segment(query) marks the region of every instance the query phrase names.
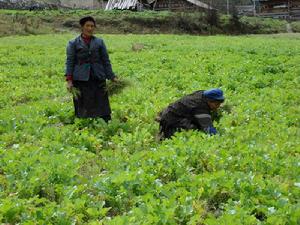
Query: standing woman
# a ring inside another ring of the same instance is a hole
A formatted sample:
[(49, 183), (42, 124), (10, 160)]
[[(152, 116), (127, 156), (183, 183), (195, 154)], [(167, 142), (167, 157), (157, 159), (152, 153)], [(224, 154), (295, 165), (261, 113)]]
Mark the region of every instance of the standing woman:
[(117, 78), (113, 72), (107, 50), (103, 40), (92, 35), (96, 27), (96, 23), (93, 17), (88, 16), (83, 18), (79, 21), (82, 31), (81, 35), (69, 42), (67, 47), (66, 72), (67, 87), (70, 92), (74, 88), (76, 93), (73, 97), (75, 111), (75, 115), (80, 118), (101, 118), (108, 122), (111, 118), (111, 112), (106, 85), (106, 79), (116, 82)]

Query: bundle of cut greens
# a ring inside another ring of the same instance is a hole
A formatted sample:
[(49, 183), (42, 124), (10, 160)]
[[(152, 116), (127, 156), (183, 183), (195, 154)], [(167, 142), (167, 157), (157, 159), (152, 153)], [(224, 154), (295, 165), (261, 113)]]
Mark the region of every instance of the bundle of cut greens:
[(125, 88), (131, 85), (129, 81), (128, 80), (123, 78), (119, 78), (118, 81), (114, 82), (109, 82), (106, 87), (106, 91), (107, 90), (109, 95), (111, 96), (112, 95), (118, 94)]

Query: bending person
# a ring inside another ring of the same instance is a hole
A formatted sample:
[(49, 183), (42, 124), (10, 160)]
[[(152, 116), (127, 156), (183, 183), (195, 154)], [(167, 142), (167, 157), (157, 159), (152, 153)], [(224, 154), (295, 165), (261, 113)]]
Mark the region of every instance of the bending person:
[(217, 110), (224, 101), (223, 91), (219, 89), (212, 89), (204, 91), (203, 90), (197, 91), (189, 95), (183, 97), (175, 102), (170, 104), (166, 109), (159, 113), (157, 120), (160, 124), (160, 139), (169, 138), (176, 132), (181, 130), (185, 130), (194, 129), (200, 130), (212, 135), (217, 133), (217, 131), (213, 125), (212, 118), (212, 112)]

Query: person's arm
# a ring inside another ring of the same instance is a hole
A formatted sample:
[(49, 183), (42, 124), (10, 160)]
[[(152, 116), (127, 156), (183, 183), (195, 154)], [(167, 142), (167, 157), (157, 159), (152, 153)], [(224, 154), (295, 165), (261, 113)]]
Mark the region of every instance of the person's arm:
[(194, 120), (200, 129), (204, 131), (204, 132), (208, 134), (213, 135), (217, 134), (217, 131), (215, 127), (213, 127), (212, 119), (210, 114), (204, 113), (194, 114)]
[(102, 62), (103, 62), (104, 67), (107, 78), (108, 79), (112, 80), (113, 81), (117, 81), (117, 78), (115, 74), (113, 73), (111, 64), (107, 50), (107, 49), (103, 40), (102, 41), (101, 46), (100, 50), (101, 50), (100, 54)]
[(66, 62), (66, 67), (65, 72), (66, 80), (68, 81), (72, 81), (73, 79), (73, 73), (75, 65), (75, 46), (74, 42), (70, 41), (67, 47), (66, 52), (67, 57)]
[(65, 74), (65, 78), (67, 82), (67, 88), (70, 92), (73, 86), (73, 74), (75, 63), (75, 50), (74, 43), (70, 41), (66, 49), (66, 63)]

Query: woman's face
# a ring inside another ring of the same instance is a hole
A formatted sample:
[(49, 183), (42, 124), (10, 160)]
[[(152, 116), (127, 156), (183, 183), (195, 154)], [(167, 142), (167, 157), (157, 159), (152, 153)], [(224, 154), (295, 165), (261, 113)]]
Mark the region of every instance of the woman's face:
[(218, 111), (216, 110), (220, 107), (221, 103), (222, 102), (214, 101), (208, 101), (209, 108), (213, 111)]
[(95, 24), (91, 21), (87, 21), (82, 27), (82, 32), (84, 36), (88, 36), (88, 37), (93, 35), (95, 27)]

